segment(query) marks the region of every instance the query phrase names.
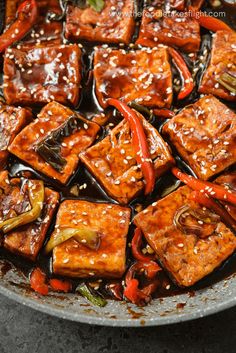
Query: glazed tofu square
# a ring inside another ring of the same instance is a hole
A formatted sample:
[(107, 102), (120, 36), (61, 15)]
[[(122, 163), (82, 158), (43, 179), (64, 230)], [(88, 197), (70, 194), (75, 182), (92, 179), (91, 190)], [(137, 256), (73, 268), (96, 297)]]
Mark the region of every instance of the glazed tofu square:
[(104, 8), (99, 12), (98, 12), (90, 6), (86, 6), (82, 8), (75, 6), (69, 5), (67, 9), (65, 35), (68, 40), (83, 40), (95, 42), (112, 43), (122, 43), (129, 44), (135, 28), (134, 11), (134, 0), (122, 0), (117, 2), (116, 0), (104, 0)]
[[(109, 195), (120, 203), (126, 204), (140, 194), (145, 185), (141, 170), (137, 165), (134, 148), (133, 149), (131, 132), (128, 123), (124, 120), (112, 130), (109, 135), (95, 145), (86, 150), (80, 157), (90, 171), (104, 188)], [(156, 177), (160, 176), (170, 168), (175, 163), (166, 144), (155, 128), (150, 124), (139, 114), (140, 119), (142, 119), (143, 126), (147, 137), (151, 155), (154, 165)]]
[(24, 108), (18, 107), (10, 106), (0, 103), (0, 171), (2, 167), (3, 168), (9, 154), (7, 149), (9, 145), (24, 126), (28, 124), (32, 119), (32, 114), (30, 110)]
[(95, 139), (100, 128), (97, 124), (89, 121), (78, 114), (56, 102), (51, 102), (44, 107), (39, 114), (37, 119), (23, 129), (16, 137), (8, 149), (13, 154), (31, 166), (36, 170), (64, 184), (66, 183), (76, 170), (79, 160), (79, 153), (91, 145)]
[(134, 101), (148, 107), (152, 107), (169, 108), (172, 102), (172, 76), (167, 49), (165, 48), (157, 48), (140, 50), (127, 52), (127, 51), (101, 47), (95, 49), (94, 62), (94, 74), (96, 89), (96, 94), (99, 102), (102, 107), (106, 107), (106, 98), (113, 98), (120, 99), (125, 102)]
[[(147, 241), (156, 253), (159, 261), (169, 273), (175, 282), (180, 286), (189, 287), (210, 273), (219, 266), (236, 250), (236, 237), (220, 220), (220, 217), (216, 223), (215, 213), (211, 223), (203, 223), (204, 217), (213, 217), (212, 211), (203, 208), (189, 199), (192, 190), (185, 186), (156, 202), (140, 213), (134, 218), (134, 222), (142, 231)], [(202, 221), (199, 221), (199, 215), (202, 215)]]
[(60, 275), (85, 278), (87, 277), (120, 278), (124, 274), (126, 261), (126, 242), (130, 219), (130, 209), (116, 205), (105, 203), (93, 203), (85, 201), (75, 200), (66, 200), (60, 206), (57, 216), (56, 226), (52, 237), (56, 238), (60, 231), (67, 228), (86, 229), (92, 230), (98, 233), (100, 237), (100, 245), (97, 250), (93, 250), (78, 242), (72, 238), (54, 248), (53, 253), (53, 272)]
[(4, 59), (4, 96), (8, 104), (44, 104), (52, 101), (56, 101), (63, 104), (72, 105), (76, 106), (79, 100), (81, 75), (81, 52), (77, 45), (61, 45), (57, 46), (43, 46), (30, 49), (31, 48), (19, 49), (11, 48), (6, 51)]
[[(43, 245), (47, 231), (50, 225), (59, 200), (59, 194), (49, 188), (45, 188), (44, 193), (44, 205), (40, 216), (37, 220), (12, 230), (5, 235), (3, 244), (5, 248), (14, 253), (24, 257), (30, 260), (35, 261), (38, 254)], [(0, 186), (3, 191), (1, 195), (0, 214), (1, 221), (15, 216), (27, 212), (31, 207), (28, 192), (28, 188), (37, 185), (38, 181), (25, 179), (21, 180), (17, 178), (9, 179), (6, 171), (0, 173)]]
[(183, 16), (182, 13), (175, 12), (171, 12), (169, 16), (163, 16), (161, 8), (151, 6), (145, 9), (144, 9), (139, 36), (136, 42), (138, 44), (149, 47), (156, 47), (159, 43), (164, 44), (170, 46), (175, 46), (188, 53), (190, 53), (198, 51), (200, 46), (200, 27), (197, 21), (193, 19), (188, 16)]
[(217, 174), (236, 162), (236, 151), (235, 147), (236, 131), (236, 114), (226, 106), (213, 96), (205, 96), (193, 104), (186, 107), (178, 114), (164, 125), (163, 129), (163, 133), (168, 135), (168, 136), (180, 155), (190, 166), (199, 178), (206, 180)]
[[(235, 87), (233, 93), (230, 89), (232, 85), (230, 80), (236, 79), (236, 32), (230, 31), (217, 31), (214, 35), (210, 62), (204, 74), (199, 88), (199, 92), (206, 94), (210, 93), (215, 95), (226, 100), (232, 101), (236, 102)], [(229, 77), (229, 81), (225, 81), (225, 76)], [(222, 85), (222, 79), (224, 83)]]
[(43, 45), (47, 46), (47, 47), (52, 45), (53, 46), (61, 44), (62, 42), (63, 25), (61, 22), (53, 21), (49, 22), (43, 21), (35, 25), (31, 32), (25, 37), (24, 37), (22, 41), (20, 41), (16, 48), (20, 49), (23, 47), (24, 51), (28, 48), (39, 47)]

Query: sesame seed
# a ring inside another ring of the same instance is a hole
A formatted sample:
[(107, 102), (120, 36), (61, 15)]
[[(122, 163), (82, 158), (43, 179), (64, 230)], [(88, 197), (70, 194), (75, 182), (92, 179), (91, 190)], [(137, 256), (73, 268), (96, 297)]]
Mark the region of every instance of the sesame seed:
[(184, 244), (183, 243), (179, 243), (177, 246), (181, 248), (185, 247), (184, 246)]

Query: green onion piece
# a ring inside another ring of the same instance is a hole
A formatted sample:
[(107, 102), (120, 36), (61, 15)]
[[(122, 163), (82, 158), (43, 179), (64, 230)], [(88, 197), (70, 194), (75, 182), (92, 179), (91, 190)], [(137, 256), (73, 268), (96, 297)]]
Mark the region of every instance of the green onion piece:
[(21, 226), (32, 222), (36, 220), (40, 215), (42, 211), (44, 199), (44, 185), (42, 181), (31, 181), (32, 185), (32, 186), (29, 187), (29, 199), (32, 207), (30, 211), (21, 214), (15, 217), (6, 220), (1, 223), (0, 224), (0, 230), (2, 230), (4, 234), (12, 230)]
[(221, 85), (231, 92), (235, 94), (236, 94), (236, 77), (233, 76), (226, 72), (225, 71), (217, 80)]
[(92, 7), (95, 11), (100, 12), (104, 7), (104, 0), (87, 0), (88, 5)]
[(226, 82), (227, 82), (233, 86), (234, 87), (236, 87), (236, 77), (235, 77), (232, 75), (226, 72), (225, 73), (221, 75), (221, 79), (222, 79)]
[(98, 233), (92, 230), (91, 230), (84, 228), (78, 229), (80, 228), (64, 228), (66, 229), (61, 229), (58, 233), (56, 232), (52, 235), (45, 248), (45, 253), (50, 253), (55, 247), (71, 238), (73, 238), (78, 242), (89, 248), (89, 249), (96, 250), (99, 248), (100, 244), (100, 237)]
[(75, 290), (79, 292), (79, 293), (93, 304), (100, 307), (104, 307), (107, 303), (107, 301), (100, 296), (98, 295), (93, 294), (90, 288), (84, 283), (80, 285)]

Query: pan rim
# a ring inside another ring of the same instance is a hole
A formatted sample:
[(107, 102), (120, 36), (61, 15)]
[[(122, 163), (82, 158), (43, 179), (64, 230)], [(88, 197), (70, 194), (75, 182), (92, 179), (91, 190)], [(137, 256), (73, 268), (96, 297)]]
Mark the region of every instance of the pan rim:
[(29, 298), (17, 293), (12, 290), (5, 287), (0, 283), (0, 294), (1, 294), (9, 299), (39, 312), (47, 314), (51, 316), (70, 321), (85, 324), (113, 327), (140, 327), (161, 326), (180, 323), (205, 317), (236, 306), (236, 295), (221, 302), (216, 304), (215, 302), (210, 303), (207, 307), (195, 309), (191, 314), (185, 313), (174, 314), (170, 316), (158, 316), (154, 318), (136, 319), (118, 319), (98, 317), (93, 317), (87, 314), (69, 312), (65, 309), (53, 307), (53, 306), (47, 303), (42, 303), (34, 299)]

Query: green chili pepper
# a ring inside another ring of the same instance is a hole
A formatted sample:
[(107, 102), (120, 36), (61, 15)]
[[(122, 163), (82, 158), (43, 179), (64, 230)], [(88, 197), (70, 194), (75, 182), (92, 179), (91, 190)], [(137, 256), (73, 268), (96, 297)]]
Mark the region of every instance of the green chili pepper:
[(84, 283), (78, 286), (76, 290), (84, 297), (87, 299), (93, 304), (100, 307), (104, 307), (107, 303), (107, 301), (100, 296), (96, 294), (96, 295), (92, 293), (91, 289)]
[(105, 5), (104, 0), (87, 0), (88, 5), (92, 7), (95, 11), (100, 12), (102, 11)]
[(50, 253), (55, 247), (73, 237), (76, 241), (93, 250), (97, 250), (99, 248), (100, 242), (100, 237), (98, 233), (92, 230), (91, 230), (84, 228), (78, 229), (80, 228), (67, 228), (63, 229), (61, 229), (58, 233), (56, 232), (53, 234), (46, 246), (45, 251), (46, 253)]
[(21, 214), (15, 217), (6, 220), (1, 223), (0, 224), (0, 230), (2, 230), (4, 234), (12, 230), (21, 226), (32, 222), (36, 220), (40, 215), (43, 207), (44, 197), (44, 185), (42, 181), (34, 181), (36, 182), (31, 181), (32, 185), (33, 186), (29, 186), (29, 199), (32, 207), (30, 211)]

